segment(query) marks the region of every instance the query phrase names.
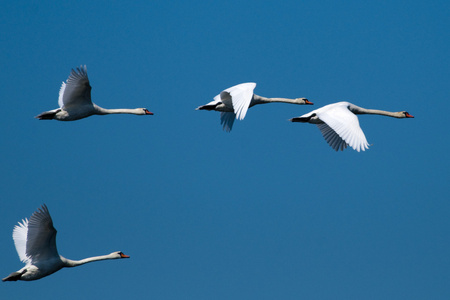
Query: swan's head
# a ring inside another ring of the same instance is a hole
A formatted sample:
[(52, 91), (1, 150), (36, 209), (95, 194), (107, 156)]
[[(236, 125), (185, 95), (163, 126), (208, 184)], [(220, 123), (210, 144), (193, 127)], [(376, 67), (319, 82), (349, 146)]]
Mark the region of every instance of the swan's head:
[(413, 116), (407, 112), (406, 111), (402, 111), (401, 113), (403, 116), (403, 118), (414, 118), (414, 116)]
[(138, 114), (141, 115), (152, 115), (154, 114), (147, 109), (145, 108), (138, 108), (137, 111), (138, 109)]
[(298, 104), (311, 105), (312, 105), (314, 104), (307, 99), (305, 98), (297, 98), (295, 99)]
[(109, 255), (113, 256), (111, 257), (115, 259), (124, 258), (130, 258), (130, 256), (126, 255), (122, 252), (121, 251), (118, 251), (114, 252)]
[(141, 108), (143, 112), (143, 115), (153, 115), (153, 113), (147, 109), (145, 108)]

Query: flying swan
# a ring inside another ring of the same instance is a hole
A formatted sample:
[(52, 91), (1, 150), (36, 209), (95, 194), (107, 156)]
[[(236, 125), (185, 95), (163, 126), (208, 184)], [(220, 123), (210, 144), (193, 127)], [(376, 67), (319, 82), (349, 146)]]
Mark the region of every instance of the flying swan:
[(348, 145), (358, 152), (367, 150), (369, 145), (363, 132), (359, 124), (357, 114), (372, 114), (381, 115), (398, 118), (415, 118), (406, 111), (396, 112), (391, 112), (379, 110), (362, 108), (348, 102), (337, 102), (339, 103), (330, 104), (313, 111), (302, 116), (290, 119), (290, 121), (295, 122), (309, 123), (317, 125), (328, 144), (336, 151), (340, 150), (343, 151)]
[(258, 104), (262, 104), (275, 102), (279, 102), (303, 105), (304, 104), (308, 104), (312, 105), (313, 103), (304, 98), (289, 99), (283, 98), (268, 98), (256, 95), (252, 92), (256, 88), (256, 83), (248, 82), (250, 83), (243, 83), (229, 88), (221, 92), (219, 95), (215, 96), (213, 101), (197, 108), (197, 110), (221, 111), (220, 119), (224, 130), (230, 133), (235, 119), (243, 120), (246, 115), (248, 108)]
[(65, 267), (73, 267), (96, 261), (112, 259), (128, 258), (130, 257), (119, 251), (107, 255), (92, 257), (76, 261), (64, 258), (58, 254), (56, 243), (56, 230), (53, 226), (52, 219), (45, 204), (31, 215), (29, 220), (26, 219), (14, 227), (13, 234), (13, 238), (17, 252), (21, 261), (26, 263), (25, 267), (16, 272), (11, 273), (10, 275), (2, 279), (2, 281), (18, 281), (16, 280), (30, 281), (39, 279), (49, 275)]
[(91, 101), (91, 88), (88, 77), (86, 66), (80, 66), (76, 71), (72, 69), (71, 73), (68, 78), (66, 83), (63, 82), (60, 89), (58, 102), (59, 108), (39, 114), (36, 118), (42, 120), (46, 120), (73, 121), (88, 117), (92, 115), (123, 114), (146, 115), (152, 115), (154, 114), (145, 108), (127, 109), (106, 109), (98, 106)]

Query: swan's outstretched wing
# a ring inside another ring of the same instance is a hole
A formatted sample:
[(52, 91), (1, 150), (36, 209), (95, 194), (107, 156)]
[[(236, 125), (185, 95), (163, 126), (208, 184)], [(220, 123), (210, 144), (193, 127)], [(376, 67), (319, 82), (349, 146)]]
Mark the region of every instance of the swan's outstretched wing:
[(347, 144), (355, 150), (359, 152), (359, 151), (367, 149), (369, 145), (359, 123), (357, 116), (348, 109), (348, 105), (339, 102), (338, 105), (331, 105), (323, 110), (316, 110), (316, 114), (326, 125), (317, 124), (327, 142), (337, 151), (345, 149)]
[(232, 112), (221, 112), (220, 118), (221, 120), (221, 125), (223, 125), (223, 130), (230, 132), (232, 128), (234, 121), (236, 118), (236, 114)]
[(68, 78), (66, 83), (63, 82), (60, 89), (58, 103), (61, 108), (67, 108), (81, 106), (88, 104), (92, 105), (91, 96), (91, 88), (87, 74), (86, 66), (80, 66), (76, 71), (72, 69), (71, 73)]
[(321, 124), (316, 124), (320, 130), (323, 136), (327, 142), (333, 149), (337, 151), (339, 150), (343, 151), (348, 145), (336, 132), (325, 123)]
[(18, 254), (21, 261), (27, 264), (31, 262), (31, 259), (26, 254), (27, 235), (28, 229), (28, 221), (25, 217), (21, 224), (20, 222), (14, 227), (13, 232), (13, 238), (16, 250)]
[(26, 256), (30, 258), (33, 263), (36, 261), (45, 260), (54, 257), (59, 257), (56, 245), (56, 230), (53, 226), (52, 220), (45, 203), (43, 206), (33, 213), (28, 222), (28, 229), (26, 247)]
[(253, 95), (253, 91), (256, 86), (256, 83), (244, 83), (231, 87), (223, 91), (220, 95), (223, 102), (227, 101), (227, 97), (225, 97), (225, 94), (229, 94), (231, 98), (232, 106), (237, 119), (242, 120), (245, 116), (250, 105)]

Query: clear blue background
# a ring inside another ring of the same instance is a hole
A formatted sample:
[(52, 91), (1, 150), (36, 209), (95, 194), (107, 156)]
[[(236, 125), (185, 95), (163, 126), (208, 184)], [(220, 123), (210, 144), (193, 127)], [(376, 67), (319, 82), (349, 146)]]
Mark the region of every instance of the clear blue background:
[[(450, 234), (448, 110), (450, 68), (449, 1), (271, 1), (121, 1), (33, 2), (3, 1), (0, 12), (1, 148), (1, 208), (0, 217), (1, 278), (22, 267), (10, 236), (14, 225), (46, 202), (58, 232), (57, 243), (60, 254), (73, 260), (120, 250), (132, 257), (126, 260), (99, 262), (60, 271), (39, 281), (1, 283), (1, 299), (99, 299), (450, 299)], [(363, 107), (395, 111), (406, 110), (417, 118), (401, 120), (379, 116), (360, 116), (360, 123), (372, 148), (362, 154), (350, 149), (337, 153), (328, 146), (315, 125), (289, 123), (288, 119), (337, 101), (347, 101)], [(147, 107), (155, 116), (95, 116), (75, 122), (40, 121), (32, 118), (43, 111), (56, 108), (59, 88), (73, 67), (87, 64), (94, 102), (105, 108)], [(244, 121), (236, 121), (232, 133), (222, 132), (218, 112), (195, 111), (225, 88), (247, 81), (257, 82), (255, 93), (269, 97), (308, 97), (316, 106), (269, 104), (251, 108)]]

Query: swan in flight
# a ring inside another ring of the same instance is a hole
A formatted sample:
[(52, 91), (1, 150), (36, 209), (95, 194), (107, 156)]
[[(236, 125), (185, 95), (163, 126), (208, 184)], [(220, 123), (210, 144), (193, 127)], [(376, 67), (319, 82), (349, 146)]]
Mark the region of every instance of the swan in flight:
[(154, 114), (145, 108), (127, 109), (106, 109), (98, 106), (91, 101), (91, 88), (88, 77), (86, 66), (80, 66), (76, 71), (72, 69), (71, 73), (68, 78), (66, 83), (63, 82), (60, 89), (58, 102), (59, 108), (39, 114), (36, 118), (42, 120), (46, 120), (73, 121), (88, 117), (92, 115), (123, 114), (148, 115), (152, 115)]
[(56, 230), (53, 226), (52, 219), (45, 204), (31, 215), (29, 220), (26, 219), (14, 227), (13, 234), (13, 238), (20, 260), (26, 264), (23, 268), (2, 279), (2, 281), (14, 281), (21, 280), (28, 281), (40, 279), (53, 273), (64, 267), (74, 267), (95, 261), (112, 259), (127, 258), (130, 257), (119, 251), (107, 255), (92, 257), (76, 261), (64, 258), (58, 254), (56, 243)]
[(213, 101), (197, 108), (197, 110), (212, 110), (221, 112), (220, 118), (224, 130), (230, 133), (235, 119), (243, 120), (246, 115), (248, 108), (258, 104), (262, 104), (275, 102), (279, 102), (295, 104), (300, 104), (298, 105), (307, 104), (312, 105), (313, 103), (304, 98), (289, 99), (283, 98), (268, 98), (256, 95), (252, 92), (256, 88), (256, 83), (248, 82), (250, 83), (243, 83), (229, 88), (221, 92), (219, 95), (215, 96)]
[(372, 114), (381, 115), (398, 118), (415, 118), (406, 111), (396, 112), (391, 112), (379, 110), (362, 108), (348, 102), (337, 102), (339, 103), (330, 104), (313, 111), (302, 116), (290, 119), (291, 122), (298, 122), (316, 124), (327, 142), (335, 151), (339, 150), (343, 151), (348, 145), (357, 151), (368, 149), (369, 145), (359, 123), (358, 119), (356, 115), (361, 114)]

